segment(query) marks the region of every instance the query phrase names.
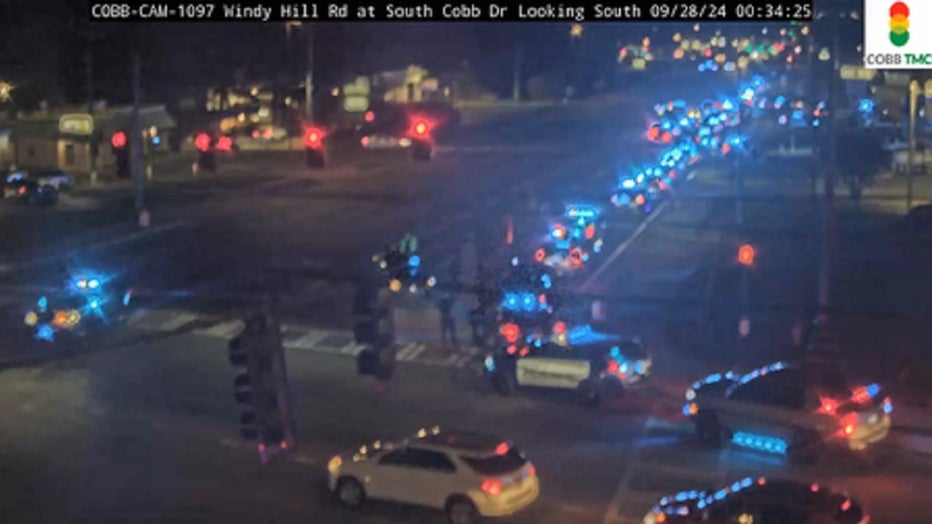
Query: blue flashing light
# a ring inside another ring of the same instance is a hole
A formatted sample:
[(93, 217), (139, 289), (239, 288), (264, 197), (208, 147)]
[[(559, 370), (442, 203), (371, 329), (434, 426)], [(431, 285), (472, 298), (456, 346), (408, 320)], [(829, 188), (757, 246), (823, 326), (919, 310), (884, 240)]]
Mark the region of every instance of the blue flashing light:
[(420, 267), (421, 263), (421, 259), (420, 259), (419, 255), (413, 255), (409, 258), (408, 262), (410, 267), (415, 268)]
[(519, 304), (519, 300), (517, 295), (511, 294), (506, 294), (504, 302), (504, 308), (510, 310), (514, 310), (518, 309)]
[(96, 289), (100, 287), (100, 281), (97, 279), (91, 279), (87, 281), (87, 287), (90, 289)]
[(885, 399), (883, 403), (883, 409), (884, 413), (889, 414), (893, 412), (893, 407), (892, 403), (889, 399)]
[(749, 87), (747, 88), (746, 88), (741, 92), (740, 97), (744, 100), (751, 100), (754, 98), (755, 92), (753, 88)]
[(511, 260), (511, 265), (516, 267), (519, 263), (519, 261), (518, 257), (513, 257)]
[(533, 345), (536, 347), (542, 347), (543, 342), (540, 338), (534, 340)]
[(47, 297), (43, 296), (39, 298), (37, 302), (37, 306), (42, 310), (47, 309), (48, 305), (48, 301)]
[(714, 494), (714, 499), (718, 501), (722, 500), (728, 495), (727, 490), (723, 489), (721, 489)]
[(620, 348), (617, 346), (613, 346), (610, 351), (610, 355), (613, 359), (617, 359), (621, 356), (620, 352)]
[(123, 305), (125, 306), (129, 306), (132, 298), (132, 292), (131, 290), (127, 290), (124, 294), (122, 300)]
[(868, 395), (872, 398), (874, 398), (880, 391), (880, 386), (877, 384), (872, 384), (868, 386), (867, 385), (866, 390)]
[(788, 119), (786, 115), (781, 115), (778, 119), (778, 123), (781, 125), (786, 125), (788, 121)]
[(803, 120), (805, 117), (805, 112), (801, 109), (796, 109), (792, 111), (792, 116), (791, 116), (793, 120)]
[(820, 125), (820, 120), (818, 119), (814, 119), (812, 122), (812, 126), (816, 128), (818, 128)]
[(690, 412), (690, 404), (688, 403), (686, 404), (685, 404), (682, 411), (684, 416), (688, 417), (692, 416)]
[(749, 477), (744, 479), (740, 482), (740, 488), (745, 488), (749, 487), (753, 484), (753, 480)]
[(780, 95), (776, 97), (775, 102), (774, 100), (775, 105), (781, 106), (785, 104), (787, 100), (785, 96), (781, 95)]
[(765, 84), (765, 80), (763, 77), (759, 76), (754, 76), (751, 81), (752, 82), (752, 86), (756, 88), (760, 88), (764, 86)]
[(874, 110), (874, 101), (870, 99), (860, 99), (858, 105), (858, 111), (862, 113), (872, 113)]
[(555, 243), (556, 248), (562, 250), (567, 250), (571, 248), (569, 240), (561, 240)]
[(536, 305), (537, 301), (536, 301), (534, 296), (529, 294), (525, 294), (522, 299), (522, 303), (523, 307), (526, 311), (532, 311), (536, 309)]
[(54, 341), (54, 330), (49, 324), (43, 324), (38, 327), (35, 336), (36, 339), (50, 342)]
[(636, 187), (637, 184), (636, 184), (635, 180), (631, 179), (626, 179), (622, 181), (622, 188), (628, 189), (632, 189)]
[(160, 136), (156, 136), (152, 138), (152, 141), (154, 145), (159, 145), (161, 142), (161, 138)]
[(494, 358), (490, 355), (485, 358), (484, 363), (485, 367), (488, 372), (494, 372), (496, 368)]
[(736, 432), (732, 438), (732, 442), (739, 446), (776, 454), (786, 454), (788, 446), (785, 440), (775, 437), (771, 437), (743, 432)]
[(88, 300), (88, 307), (92, 310), (99, 310), (101, 306), (101, 300), (97, 297), (93, 297)]
[(552, 280), (549, 274), (543, 274), (541, 277), (541, 281), (545, 289), (551, 289), (552, 285)]
[(704, 63), (700, 63), (697, 67), (697, 68), (699, 72), (704, 72), (706, 68)]
[(684, 127), (689, 125), (689, 121), (688, 118), (684, 118), (686, 117), (680, 119), (679, 124)]

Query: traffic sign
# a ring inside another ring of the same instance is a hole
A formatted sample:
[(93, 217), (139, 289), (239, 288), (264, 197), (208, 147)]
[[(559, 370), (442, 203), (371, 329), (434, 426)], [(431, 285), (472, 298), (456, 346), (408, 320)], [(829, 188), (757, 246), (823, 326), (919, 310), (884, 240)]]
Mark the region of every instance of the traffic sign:
[(89, 114), (65, 114), (60, 117), (59, 122), (59, 132), (63, 134), (89, 136), (93, 133), (94, 127), (93, 117)]

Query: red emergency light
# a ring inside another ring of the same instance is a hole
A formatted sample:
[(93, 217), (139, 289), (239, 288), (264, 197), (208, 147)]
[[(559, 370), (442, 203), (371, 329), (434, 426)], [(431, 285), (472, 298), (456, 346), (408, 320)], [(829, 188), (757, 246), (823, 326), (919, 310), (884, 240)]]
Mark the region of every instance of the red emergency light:
[(417, 117), (412, 118), (409, 133), (412, 137), (424, 139), (430, 138), (431, 131), (434, 125), (430, 120), (424, 117), (417, 116)]
[(314, 149), (320, 148), (323, 144), (324, 134), (321, 129), (314, 127), (309, 127), (305, 129), (304, 142), (306, 147)]
[(203, 152), (207, 152), (210, 148), (212, 140), (209, 134), (205, 133), (199, 133), (195, 139), (195, 145), (197, 149)]
[(218, 138), (217, 145), (217, 149), (221, 151), (232, 151), (233, 143), (232, 138), (225, 136)]
[(127, 142), (127, 137), (125, 133), (121, 131), (114, 133), (111, 139), (111, 143), (113, 147), (118, 149), (126, 146)]

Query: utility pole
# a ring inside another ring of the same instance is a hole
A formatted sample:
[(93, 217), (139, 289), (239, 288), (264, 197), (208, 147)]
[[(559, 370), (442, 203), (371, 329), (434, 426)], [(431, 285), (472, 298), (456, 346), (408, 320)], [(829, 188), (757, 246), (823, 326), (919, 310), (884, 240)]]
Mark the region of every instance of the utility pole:
[(819, 313), (818, 320), (818, 336), (812, 349), (820, 353), (832, 353), (837, 349), (833, 338), (830, 333), (831, 326), (829, 320), (831, 272), (835, 235), (834, 184), (834, 177), (837, 166), (837, 129), (836, 84), (840, 72), (839, 51), (839, 14), (834, 12), (830, 15), (833, 21), (830, 27), (832, 34), (832, 51), (833, 65), (828, 85), (828, 106), (830, 113), (828, 120), (828, 153), (824, 176), (824, 193), (822, 242), (819, 267), (818, 298)]
[(908, 101), (909, 119), (909, 145), (907, 167), (907, 211), (912, 208), (914, 192), (914, 172), (916, 148), (916, 122), (918, 98), (922, 93), (918, 80), (912, 79), (909, 85)]
[(132, 119), (130, 136), (131, 150), (131, 168), (135, 189), (135, 208), (138, 213), (142, 213), (145, 209), (144, 193), (142, 128), (140, 120), (141, 90), (141, 58), (137, 51), (133, 57), (133, 75), (132, 79), (133, 97)]
[(742, 170), (739, 165), (736, 156), (732, 160), (732, 167), (735, 183), (735, 191), (736, 195), (735, 204), (735, 218), (738, 225), (743, 225), (743, 179)]
[(314, 119), (313, 108), (313, 82), (314, 60), (314, 25), (309, 23), (305, 25), (306, 29), (307, 47), (307, 59), (305, 75), (305, 91), (306, 103), (305, 107), (307, 122), (309, 124), (313, 123)]
[[(93, 39), (89, 38), (85, 54), (86, 98), (87, 112), (93, 120), (94, 110), (94, 86), (93, 63)], [(92, 184), (97, 182), (97, 169), (99, 150), (98, 136), (99, 130), (93, 129), (89, 138), (89, 163), (90, 177)]]
[(517, 102), (521, 100), (522, 71), (523, 67), (524, 51), (521, 30), (519, 26), (515, 26), (514, 40), (513, 73), (513, 100)]

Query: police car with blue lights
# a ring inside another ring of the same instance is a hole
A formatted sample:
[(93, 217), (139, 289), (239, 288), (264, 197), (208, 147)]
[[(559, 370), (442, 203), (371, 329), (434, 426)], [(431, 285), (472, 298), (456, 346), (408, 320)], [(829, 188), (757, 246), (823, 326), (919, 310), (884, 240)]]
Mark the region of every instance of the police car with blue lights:
[(528, 338), (515, 323), (502, 326), (504, 343), (501, 349), (487, 356), (484, 361), (485, 371), (495, 391), (505, 396), (513, 394), (520, 388), (552, 389), (574, 392), (583, 404), (594, 407), (609, 399), (621, 396), (628, 390), (641, 386), (650, 375), (653, 363), (649, 346), (640, 339), (594, 332), (588, 325), (567, 330), (565, 324), (557, 322), (548, 340), (537, 335)]
[(868, 524), (871, 518), (859, 503), (846, 494), (818, 484), (762, 477), (747, 477), (716, 490), (698, 490), (684, 491), (663, 497), (644, 517), (643, 524), (689, 524), (693, 523), (714, 524), (746, 523), (751, 524), (796, 524), (813, 523)]
[(583, 268), (593, 256), (600, 253), (605, 245), (603, 237), (605, 224), (601, 209), (590, 205), (574, 204), (565, 207), (563, 216), (552, 223), (547, 237), (534, 254), (535, 261), (562, 273), (572, 272)]
[(110, 325), (124, 320), (127, 310), (131, 303), (133, 291), (128, 288), (121, 288), (115, 277), (84, 270), (72, 276), (66, 284), (64, 290), (53, 297), (41, 296), (23, 318), (23, 323), (35, 339), (47, 342), (54, 342), (59, 335), (84, 335), (91, 326)]
[(731, 372), (717, 373), (696, 382), (686, 391), (684, 413), (692, 420), (701, 441), (714, 447), (726, 442), (764, 452), (789, 456), (791, 460), (806, 463), (818, 461), (829, 446), (838, 446), (855, 451), (863, 451), (885, 438), (890, 432), (892, 403), (877, 384), (853, 384), (840, 374), (822, 369), (816, 371), (784, 362), (777, 362), (741, 375)]

